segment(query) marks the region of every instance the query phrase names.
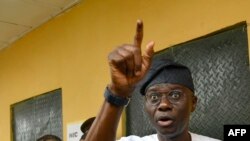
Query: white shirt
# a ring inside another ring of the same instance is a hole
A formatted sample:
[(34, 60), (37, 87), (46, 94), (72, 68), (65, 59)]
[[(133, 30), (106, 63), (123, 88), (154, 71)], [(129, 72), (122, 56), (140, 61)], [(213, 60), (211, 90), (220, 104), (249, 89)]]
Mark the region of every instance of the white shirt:
[[(137, 136), (133, 135), (127, 137), (123, 137), (119, 140), (117, 141), (159, 141), (157, 137), (157, 134), (154, 134), (150, 135), (142, 137)], [(191, 137), (191, 141), (220, 141), (220, 140), (212, 138), (206, 136), (200, 135), (193, 133), (190, 132)]]

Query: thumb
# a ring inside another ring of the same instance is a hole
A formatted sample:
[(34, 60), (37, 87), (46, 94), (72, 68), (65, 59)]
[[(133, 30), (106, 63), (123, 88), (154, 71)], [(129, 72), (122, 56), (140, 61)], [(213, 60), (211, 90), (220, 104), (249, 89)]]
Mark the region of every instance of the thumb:
[(152, 58), (154, 54), (154, 45), (155, 45), (154, 41), (149, 42), (146, 46), (145, 55), (144, 53), (143, 58), (149, 59), (153, 59)]
[(154, 54), (154, 47), (155, 43), (152, 41), (150, 42), (146, 45), (146, 48), (145, 53), (142, 57), (142, 71), (145, 71), (141, 73), (146, 73), (146, 72), (149, 68), (151, 64), (152, 59)]

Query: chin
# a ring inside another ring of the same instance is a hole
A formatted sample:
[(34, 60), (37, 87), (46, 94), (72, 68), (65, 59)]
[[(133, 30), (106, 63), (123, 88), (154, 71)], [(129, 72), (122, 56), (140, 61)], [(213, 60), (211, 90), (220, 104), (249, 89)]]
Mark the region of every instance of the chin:
[(175, 126), (171, 126), (173, 127), (169, 127), (165, 128), (163, 127), (158, 127), (156, 128), (157, 132), (158, 135), (168, 138), (172, 138), (172, 139), (177, 137), (183, 133), (185, 128), (179, 128)]
[(172, 138), (170, 139), (176, 138), (179, 134), (176, 132), (165, 132), (159, 131), (157, 132), (158, 136), (159, 136), (159, 135), (165, 138), (170, 138), (168, 139)]
[(177, 129), (174, 127), (170, 127), (172, 128), (168, 127), (168, 128), (158, 127), (156, 130), (158, 131), (156, 132), (162, 136), (167, 136), (172, 138), (173, 137), (177, 136), (178, 134)]

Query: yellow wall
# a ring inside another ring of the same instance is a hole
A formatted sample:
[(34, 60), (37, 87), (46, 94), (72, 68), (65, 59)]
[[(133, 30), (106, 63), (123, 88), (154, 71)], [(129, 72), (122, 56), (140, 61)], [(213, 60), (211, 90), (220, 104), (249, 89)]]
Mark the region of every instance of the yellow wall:
[[(136, 19), (140, 18), (144, 20), (145, 28), (144, 44), (153, 39), (156, 43), (156, 50), (160, 50), (166, 47), (195, 38), (242, 21), (249, 21), (250, 17), (250, 1), (246, 0), (174, 0), (83, 0), (78, 6), (38, 28), (19, 40), (11, 46), (1, 51), (0, 52), (0, 124), (0, 136), (2, 141), (10, 141), (10, 105), (23, 100), (58, 88), (62, 88), (63, 96), (63, 122), (64, 140), (66, 140), (66, 127), (67, 123), (78, 121), (96, 115), (103, 100), (102, 92), (109, 81), (109, 73), (106, 59), (108, 52), (122, 43), (128, 43), (132, 42), (134, 33)], [(118, 136), (121, 136), (121, 127)]]

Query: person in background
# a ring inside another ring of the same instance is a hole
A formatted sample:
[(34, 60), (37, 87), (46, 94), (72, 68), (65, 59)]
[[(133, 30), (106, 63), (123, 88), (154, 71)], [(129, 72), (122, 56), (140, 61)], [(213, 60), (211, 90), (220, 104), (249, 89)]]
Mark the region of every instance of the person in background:
[(92, 117), (90, 118), (85, 121), (84, 122), (81, 126), (80, 128), (83, 134), (80, 139), (80, 141), (85, 141), (85, 139), (90, 128), (95, 119), (95, 117)]
[(49, 135), (45, 135), (41, 137), (38, 139), (36, 140), (39, 141), (62, 141), (60, 138), (54, 135), (48, 134)]

